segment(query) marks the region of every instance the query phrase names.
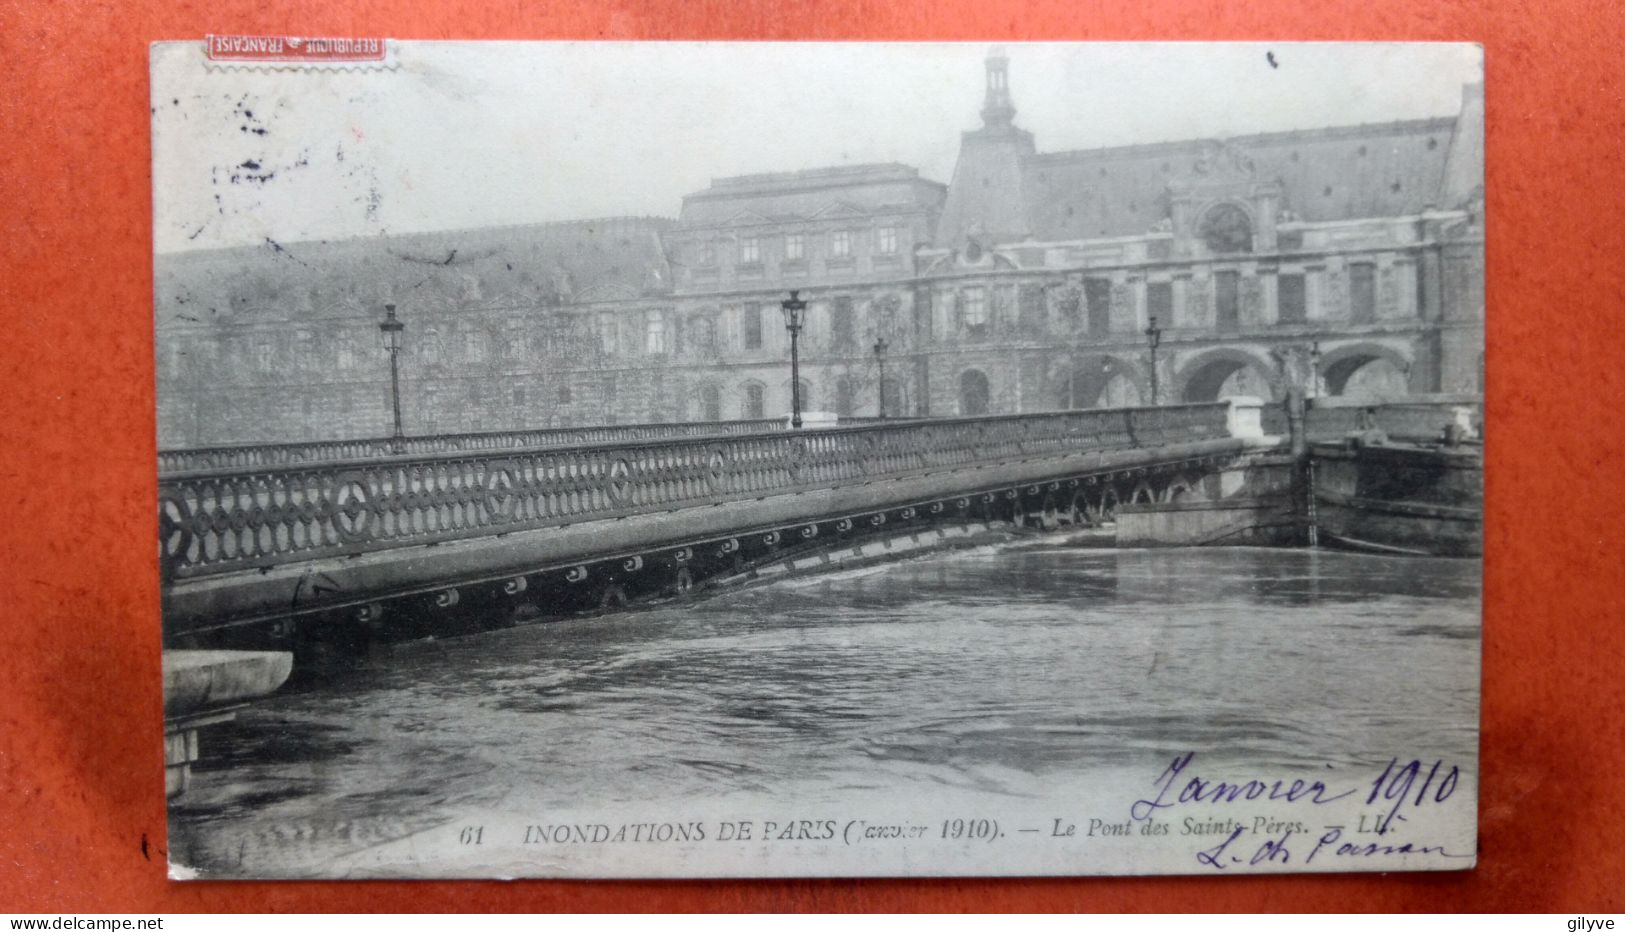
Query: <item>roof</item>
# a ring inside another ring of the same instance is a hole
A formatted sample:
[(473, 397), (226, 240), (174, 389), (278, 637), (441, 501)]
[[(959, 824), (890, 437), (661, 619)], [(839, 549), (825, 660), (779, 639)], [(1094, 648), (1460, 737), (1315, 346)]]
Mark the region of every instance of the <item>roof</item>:
[(157, 325), (235, 321), (241, 323), (248, 314), (272, 321), (324, 316), (395, 302), (408, 312), (414, 304), (438, 310), (480, 306), (542, 307), (603, 298), (627, 298), (667, 292), (671, 280), (660, 237), (672, 224), (665, 218), (633, 217), (283, 244), (269, 239), (260, 246), (158, 255), (156, 266)]
[[(1330, 221), (1413, 214), (1428, 206), (1441, 204), (1445, 163), (1452, 146), (1456, 117), (1232, 137), (1223, 143), (1251, 159), (1255, 180), (1282, 186), (1282, 206), (1304, 221)], [(1031, 235), (1042, 241), (1142, 234), (1168, 214), (1168, 185), (1197, 176), (1199, 161), (1218, 141), (1195, 140), (1033, 155), (1024, 160), (1020, 196), (1026, 207)]]
[(872, 214), (925, 210), (934, 211), (940, 204), (947, 186), (920, 177), (916, 168), (896, 163), (879, 163), (716, 178), (707, 189), (685, 196), (677, 227), (707, 227), (742, 222), (789, 222), (807, 220), (837, 212)]

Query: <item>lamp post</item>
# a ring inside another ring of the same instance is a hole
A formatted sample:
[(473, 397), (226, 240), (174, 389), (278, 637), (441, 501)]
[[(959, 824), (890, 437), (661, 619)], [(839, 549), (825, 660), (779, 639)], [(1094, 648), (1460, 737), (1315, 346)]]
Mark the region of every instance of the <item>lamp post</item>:
[(1320, 392), (1320, 372), (1321, 352), (1318, 341), (1314, 341), (1311, 345), (1309, 356), (1310, 368), (1310, 386), (1309, 397), (1318, 399)]
[(1150, 355), (1150, 376), (1151, 402), (1152, 406), (1160, 405), (1157, 360), (1157, 350), (1161, 342), (1162, 330), (1157, 325), (1157, 318), (1154, 314), (1148, 318), (1148, 327), (1144, 330)]
[(789, 298), (780, 304), (791, 341), (792, 381), (792, 428), (797, 429), (802, 427), (798, 350), (798, 336), (804, 324), (807, 303), (799, 299), (797, 290), (792, 290)]
[(886, 419), (886, 403), (885, 354), (888, 347), (886, 340), (881, 336), (874, 345), (874, 351), (877, 359), (879, 379), (878, 396), (878, 413), (879, 419)]
[(401, 345), (401, 335), (406, 326), (396, 318), (396, 305), (386, 303), (386, 319), (379, 325), (385, 347), (390, 354), (391, 392), (393, 411), (393, 431), (391, 443), (393, 452), (400, 452), (403, 446), (403, 435), (398, 373), (398, 357)]

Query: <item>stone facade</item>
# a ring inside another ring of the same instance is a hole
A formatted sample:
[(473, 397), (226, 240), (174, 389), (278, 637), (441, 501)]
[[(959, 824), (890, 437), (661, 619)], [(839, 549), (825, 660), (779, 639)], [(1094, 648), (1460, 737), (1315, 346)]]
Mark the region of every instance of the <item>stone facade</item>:
[(390, 429), (388, 359), (377, 327), (389, 302), (407, 324), (401, 361), (402, 414), (408, 434), (785, 415), (790, 406), (789, 344), (778, 305), (794, 288), (810, 303), (800, 347), (805, 410), (874, 416), (880, 391), (875, 342), (884, 337), (888, 415), (951, 415), (1151, 403), (1153, 382), (1145, 329), (1157, 320), (1156, 401), (1166, 404), (1236, 394), (1282, 395), (1289, 383), (1332, 394), (1481, 391), (1483, 338), (1482, 93), (1470, 87), (1457, 117), (1060, 153), (1037, 153), (1032, 134), (1017, 128), (1007, 60), (990, 57), (982, 128), (965, 134), (951, 185), (931, 182), (903, 164), (865, 165), (719, 179), (685, 198), (677, 219), (631, 218), (160, 255), (157, 264), (157, 337), (161, 447), (385, 435)]

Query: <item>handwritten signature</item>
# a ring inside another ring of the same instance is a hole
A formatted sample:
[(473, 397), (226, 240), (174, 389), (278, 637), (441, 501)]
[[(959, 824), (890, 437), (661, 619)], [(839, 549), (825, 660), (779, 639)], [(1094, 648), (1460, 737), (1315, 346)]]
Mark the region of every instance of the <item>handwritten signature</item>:
[[(1323, 861), (1335, 857), (1367, 859), (1377, 856), (1406, 855), (1435, 855), (1452, 858), (1468, 858), (1473, 855), (1450, 852), (1444, 846), (1405, 842), (1397, 844), (1377, 842), (1343, 841), (1342, 828), (1329, 827), (1309, 850), (1302, 863), (1309, 866), (1324, 851)], [(1200, 863), (1221, 871), (1232, 865), (1245, 863), (1250, 866), (1275, 863), (1291, 864), (1294, 856), (1291, 843), (1296, 832), (1289, 830), (1279, 837), (1266, 838), (1250, 856), (1231, 852), (1229, 847), (1248, 831), (1245, 827), (1237, 827), (1225, 840), (1215, 847), (1198, 852), (1195, 857)]]

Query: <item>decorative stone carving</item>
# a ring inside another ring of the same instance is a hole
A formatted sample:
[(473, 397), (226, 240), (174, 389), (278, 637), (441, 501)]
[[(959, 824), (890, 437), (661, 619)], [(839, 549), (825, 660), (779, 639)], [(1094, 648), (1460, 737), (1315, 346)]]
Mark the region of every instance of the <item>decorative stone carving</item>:
[(1210, 140), (1203, 143), (1194, 170), (1197, 175), (1207, 177), (1236, 177), (1251, 178), (1256, 171), (1252, 158), (1238, 147), (1221, 140)]
[(1083, 289), (1074, 283), (1069, 283), (1063, 287), (1056, 289), (1052, 292), (1053, 308), (1061, 327), (1066, 330), (1081, 326), (1083, 322)]

